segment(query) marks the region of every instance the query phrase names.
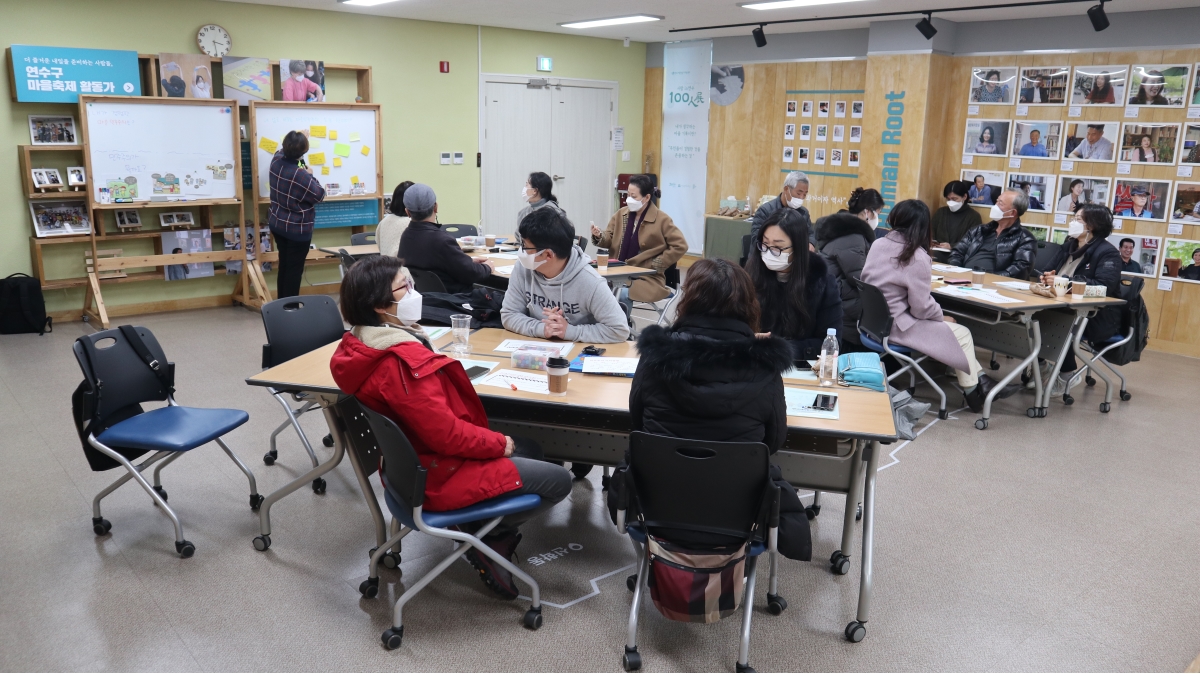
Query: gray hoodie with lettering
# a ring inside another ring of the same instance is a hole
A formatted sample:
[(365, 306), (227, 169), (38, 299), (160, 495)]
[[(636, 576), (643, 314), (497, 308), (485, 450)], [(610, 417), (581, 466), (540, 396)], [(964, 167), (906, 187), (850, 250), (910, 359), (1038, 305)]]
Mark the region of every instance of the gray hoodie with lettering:
[(507, 330), (529, 337), (544, 338), (543, 310), (561, 306), (568, 325), (565, 340), (587, 344), (620, 342), (627, 340), (630, 332), (624, 312), (604, 279), (585, 261), (578, 247), (572, 247), (571, 257), (563, 271), (554, 278), (546, 278), (541, 273), (527, 269), (517, 263), (514, 267), (501, 311), (502, 323)]

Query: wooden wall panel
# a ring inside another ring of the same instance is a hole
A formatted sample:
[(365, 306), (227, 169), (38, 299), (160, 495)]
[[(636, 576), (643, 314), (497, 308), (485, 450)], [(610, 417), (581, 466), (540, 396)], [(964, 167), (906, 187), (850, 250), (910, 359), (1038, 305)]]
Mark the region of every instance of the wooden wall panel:
[[(862, 183), (881, 190), (886, 204), (885, 213), (895, 202), (917, 197), (922, 177), (923, 154), (926, 149), (926, 120), (932, 54), (870, 55), (866, 72)], [(899, 144), (885, 143), (884, 132), (899, 133)], [(897, 115), (889, 115), (888, 108), (892, 103), (904, 105)], [(885, 166), (885, 157), (897, 154), (900, 159), (890, 162), (899, 166)], [(900, 125), (888, 130), (889, 117), (899, 120)], [(888, 95), (904, 96), (889, 102)], [(894, 186), (894, 193), (888, 189)]]
[(659, 174), (661, 166), (661, 151), (663, 108), (663, 68), (647, 68), (644, 87), (643, 137), (641, 170), (650, 173)]

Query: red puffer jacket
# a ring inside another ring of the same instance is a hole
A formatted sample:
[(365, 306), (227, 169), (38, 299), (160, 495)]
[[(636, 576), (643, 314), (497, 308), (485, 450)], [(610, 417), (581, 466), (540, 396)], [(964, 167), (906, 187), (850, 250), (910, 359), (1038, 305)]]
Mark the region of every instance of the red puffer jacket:
[(366, 343), (348, 332), (331, 359), (332, 374), (339, 387), (369, 408), (394, 420), (405, 433), (427, 471), (425, 508), (431, 511), (456, 510), (516, 489), (522, 485), (516, 466), (503, 456), (506, 443), (504, 434), (489, 430), (483, 406), (459, 362), (432, 351), (403, 330), (388, 328), (357, 328)]

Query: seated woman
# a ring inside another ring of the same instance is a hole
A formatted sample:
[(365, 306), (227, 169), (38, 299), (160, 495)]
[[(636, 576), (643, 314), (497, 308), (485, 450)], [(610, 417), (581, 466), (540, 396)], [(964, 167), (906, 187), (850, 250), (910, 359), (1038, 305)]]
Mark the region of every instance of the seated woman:
[(403, 181), (395, 188), (388, 210), (383, 219), (379, 222), (375, 231), (377, 244), (381, 255), (397, 257), (401, 237), (411, 220), (404, 211), (403, 196), (406, 189), (415, 183), (408, 181)]
[[(773, 455), (784, 443), (787, 427), (782, 373), (793, 367), (791, 346), (780, 337), (758, 336), (760, 311), (749, 276), (733, 263), (723, 259), (703, 259), (688, 268), (675, 324), (669, 328), (651, 326), (642, 331), (638, 341), (639, 360), (629, 399), (633, 429), (671, 437), (728, 442), (763, 442)], [(782, 480), (778, 467), (772, 466), (772, 479), (782, 487), (779, 549), (786, 557), (806, 561), (812, 557), (808, 523), (795, 489)], [(670, 540), (685, 546), (712, 547), (736, 542), (728, 537), (681, 531)]]
[[(996, 382), (983, 372), (976, 358), (972, 335), (969, 329), (944, 316), (941, 308), (931, 295), (932, 260), (928, 252), (930, 244), (930, 215), (928, 207), (920, 200), (906, 200), (896, 205), (889, 213), (888, 223), (893, 231), (873, 244), (862, 272), (862, 280), (878, 288), (886, 299), (894, 321), (889, 342), (912, 348), (958, 371), (958, 383), (971, 410), (975, 412), (982, 411), (984, 400)], [(1018, 386), (1010, 385), (997, 394), (997, 398), (1007, 398), (1017, 391)]]
[(946, 244), (952, 249), (966, 233), (975, 227), (982, 224), (982, 218), (976, 210), (967, 205), (971, 183), (955, 180), (946, 184), (943, 191), (945, 205), (937, 209), (932, 215), (932, 235), (934, 245)]
[(855, 283), (859, 278), (870, 246), (875, 241), (879, 213), (885, 204), (877, 190), (860, 188), (854, 190), (848, 201), (848, 212), (839, 212), (820, 218), (815, 227), (818, 250), (825, 259), (838, 284), (842, 305), (843, 320), (839, 335), (845, 351), (862, 350), (857, 330), (857, 323), (861, 315), (859, 290)]
[(746, 265), (761, 311), (762, 332), (788, 340), (792, 347), (794, 360), (818, 359), (821, 346), (829, 329), (843, 330), (843, 309), (839, 286), (822, 255), (807, 250), (810, 226), (806, 213), (789, 209), (780, 209), (769, 216), (754, 236)]
[[(401, 259), (380, 255), (361, 260), (347, 271), (341, 286), (341, 312), (351, 330), (346, 333), (331, 360), (332, 376), (343, 392), (356, 396), (363, 405), (395, 421), (412, 444), (427, 472), (424, 508), (430, 511), (456, 510), (502, 495), (537, 494), (542, 498), (540, 507), (507, 517), (482, 541), (511, 560), (520, 538), (517, 527), (563, 500), (571, 490), (571, 474), (563, 468), (544, 461), (536, 443), (489, 430), (485, 411), (460, 362), (435, 352), (420, 325), (422, 302)], [(506, 599), (516, 599), (518, 591), (509, 572), (473, 550), (465, 554), (489, 588)]]
[[(1074, 280), (1083, 280), (1089, 285), (1105, 285), (1107, 297), (1119, 297), (1122, 263), (1119, 251), (1106, 240), (1113, 230), (1113, 214), (1107, 207), (1096, 204), (1083, 204), (1068, 225), (1068, 237), (1053, 260), (1047, 266), (1051, 269), (1043, 273), (1042, 282), (1052, 285), (1056, 276), (1065, 276)], [(1084, 339), (1090, 342), (1099, 342), (1109, 339), (1120, 330), (1120, 309), (1107, 306), (1089, 320), (1084, 332)], [(1077, 365), (1073, 350), (1068, 350), (1059, 375), (1051, 387), (1051, 396), (1067, 394), (1078, 380), (1073, 380)]]

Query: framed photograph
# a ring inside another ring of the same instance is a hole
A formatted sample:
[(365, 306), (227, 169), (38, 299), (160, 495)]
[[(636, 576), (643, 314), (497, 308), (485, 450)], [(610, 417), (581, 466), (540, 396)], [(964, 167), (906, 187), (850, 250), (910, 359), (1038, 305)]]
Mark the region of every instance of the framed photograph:
[(785, 146), (783, 149), (783, 163), (792, 163), (794, 155), (794, 147), (790, 146)]
[(813, 101), (805, 100), (807, 101), (802, 101), (801, 108), (801, 116), (806, 117), (813, 117)]
[(810, 140), (812, 131), (812, 124), (800, 124), (800, 140)]
[(1130, 72), (1129, 98), (1127, 104), (1133, 106), (1147, 106), (1184, 107), (1190, 83), (1191, 66), (1187, 64), (1170, 64), (1168, 65), (1133, 65)]
[(1011, 149), (1011, 156), (1017, 156), (1055, 160), (1058, 156), (1061, 139), (1062, 123), (1055, 121), (1016, 121), (1013, 126)]
[(1008, 172), (1006, 189), (1020, 190), (1025, 192), (1029, 198), (1028, 212), (1051, 213), (1053, 208), (1057, 186), (1056, 176), (1052, 174), (1041, 174), (1014, 172)]
[(960, 176), (961, 181), (971, 183), (969, 190), (967, 203), (974, 206), (991, 206), (1000, 195), (1007, 183), (1005, 171), (984, 171), (969, 169), (962, 169)]
[(1119, 161), (1137, 164), (1175, 164), (1181, 125), (1177, 123), (1123, 123)]
[(1068, 237), (1068, 230), (1064, 228), (1055, 227), (1051, 229), (1050, 241), (1059, 245), (1063, 245)]
[(1018, 103), (1033, 106), (1060, 106), (1065, 105), (1069, 92), (1071, 80), (1071, 66), (1053, 66), (1051, 67), (1025, 67), (1020, 69), (1019, 80)]
[(1166, 221), (1171, 192), (1171, 181), (1117, 179), (1113, 192), (1112, 209), (1114, 217), (1153, 221)]
[[(161, 241), (163, 254), (184, 254), (208, 252), (212, 252), (211, 230), (207, 229), (199, 230), (180, 230), (161, 233)], [(214, 262), (193, 262), (164, 266), (164, 278), (168, 281), (183, 280), (191, 278), (210, 277), (215, 275)]]
[(847, 109), (847, 101), (835, 101), (834, 114), (835, 118), (845, 118)]
[(1074, 70), (1070, 105), (1083, 106), (1116, 106), (1125, 104), (1126, 81), (1128, 66), (1101, 65), (1099, 66), (1077, 66)]
[(33, 179), (34, 187), (37, 189), (43, 189), (48, 187), (48, 179), (45, 169), (32, 169), (31, 174)]
[(999, 67), (986, 66), (972, 68), (969, 101), (974, 104), (993, 105), (1013, 105), (1015, 101), (1018, 78), (1018, 69), (1014, 67)]
[(860, 143), (862, 136), (862, 127), (856, 125), (850, 127), (850, 136), (849, 141), (852, 143)]
[(30, 202), (30, 211), (34, 226), (36, 236), (40, 238), (89, 234), (91, 230), (91, 225), (85, 205), (80, 201), (70, 201), (68, 202)]
[(809, 162), (810, 149), (805, 147), (801, 147), (796, 149), (796, 159), (797, 163), (804, 164), (808, 164)]
[(825, 148), (816, 148), (813, 154), (813, 158), (814, 164), (819, 165), (824, 165), (826, 157), (826, 152)]
[(173, 227), (175, 224), (175, 213), (164, 213), (159, 213), (160, 225), (164, 227)]
[(1083, 176), (1060, 175), (1058, 180), (1057, 201), (1055, 212), (1060, 213), (1074, 214), (1079, 206), (1088, 203), (1109, 206), (1109, 197), (1112, 190), (1112, 178)]
[(823, 118), (827, 118), (829, 115), (830, 101), (818, 101), (818, 117)]
[(114, 213), (118, 228), (141, 228), (140, 215), (138, 210), (116, 210)]
[(1120, 122), (1067, 122), (1065, 126), (1061, 159), (1088, 162), (1114, 162), (1117, 154), (1116, 149), (1119, 140)]
[(786, 117), (793, 117), (797, 116), (797, 101), (789, 100), (786, 104)]
[(1200, 165), (1200, 124), (1192, 123), (1185, 123), (1182, 134), (1182, 145), (1180, 149), (1180, 164), (1191, 165)]
[(963, 155), (1008, 156), (1010, 130), (1013, 123), (1009, 120), (989, 119), (967, 119), (963, 150)]
[(816, 135), (815, 139), (818, 141), (827, 141), (828, 137), (828, 126), (824, 124), (816, 126)]
[(1192, 182), (1176, 181), (1174, 196), (1172, 203), (1170, 221), (1175, 222), (1196, 225), (1200, 225), (1200, 182)]
[(67, 167), (67, 177), (69, 186), (84, 186), (87, 184), (85, 167)]
[(1106, 239), (1111, 244), (1119, 251), (1122, 263), (1121, 274), (1146, 277), (1154, 277), (1158, 275), (1158, 270), (1162, 240), (1158, 237), (1147, 237), (1136, 235), (1129, 235), (1115, 232)]
[(860, 150), (847, 150), (847, 156), (848, 160), (847, 165), (850, 167), (856, 167), (860, 166)]
[(1161, 278), (1166, 278), (1193, 283), (1200, 283), (1200, 241), (1168, 238), (1165, 242), (1163, 256)]
[(28, 117), (30, 130), (31, 144), (36, 145), (74, 145), (78, 143), (75, 121), (73, 117), (65, 116), (51, 116), (32, 115)]
[(1049, 240), (1050, 232), (1050, 226), (1035, 225), (1022, 223), (1022, 226), (1032, 234), (1037, 241), (1041, 242), (1045, 242)]
[(795, 138), (795, 123), (788, 123), (790, 124), (785, 124), (784, 135), (784, 140), (791, 140)]
[(48, 168), (43, 170), (47, 182), (45, 187), (54, 188), (60, 188), (64, 185), (60, 174), (58, 170), (54, 168)]
[(833, 125), (833, 141), (838, 142), (844, 141), (844, 137), (845, 129), (844, 125)]
[(864, 101), (853, 101), (851, 104), (851, 118), (862, 118), (864, 109)]
[(1188, 102), (1189, 106), (1200, 106), (1200, 64), (1195, 64), (1192, 74), (1192, 82), (1190, 92), (1189, 100)]
[(835, 166), (841, 166), (843, 159), (843, 150), (839, 148), (835, 148), (830, 151), (830, 165)]

